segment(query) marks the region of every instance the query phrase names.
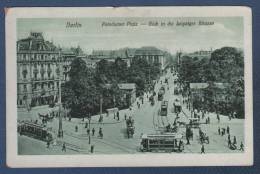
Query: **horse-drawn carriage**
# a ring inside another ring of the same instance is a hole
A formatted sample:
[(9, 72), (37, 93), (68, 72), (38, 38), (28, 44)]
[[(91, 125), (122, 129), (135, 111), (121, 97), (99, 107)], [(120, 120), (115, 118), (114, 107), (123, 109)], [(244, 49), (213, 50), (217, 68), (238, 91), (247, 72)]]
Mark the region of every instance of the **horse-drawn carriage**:
[(126, 120), (126, 124), (127, 130), (126, 128), (127, 133), (127, 137), (129, 138), (133, 137), (134, 131), (135, 129), (134, 124), (134, 120), (130, 117)]
[(153, 95), (149, 97), (149, 100), (152, 106), (153, 106), (155, 102), (154, 99), (154, 95)]
[(176, 125), (171, 126), (169, 123), (166, 127), (166, 132), (176, 133), (178, 130), (178, 126)]
[(203, 144), (204, 143), (209, 144), (209, 137), (205, 134), (207, 133), (204, 133), (200, 128), (199, 131), (199, 135), (200, 143)]
[(158, 101), (162, 101), (165, 93), (165, 88), (163, 87), (161, 87), (158, 93)]
[(193, 141), (193, 133), (192, 128), (188, 125), (186, 125), (186, 138), (188, 139), (192, 139)]
[(200, 128), (200, 125), (199, 118), (189, 118), (189, 126), (192, 128)]
[(174, 103), (173, 104), (174, 109), (174, 113), (178, 113), (179, 114), (180, 113), (182, 108), (181, 105), (180, 100), (179, 99), (175, 99)]

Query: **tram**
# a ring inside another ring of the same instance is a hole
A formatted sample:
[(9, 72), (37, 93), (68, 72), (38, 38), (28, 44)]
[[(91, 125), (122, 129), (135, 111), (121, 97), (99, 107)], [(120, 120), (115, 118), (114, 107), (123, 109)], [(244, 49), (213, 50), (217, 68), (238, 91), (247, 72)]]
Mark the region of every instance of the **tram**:
[(175, 151), (176, 152), (180, 152), (184, 150), (184, 145), (182, 141), (181, 140), (183, 136), (181, 135), (183, 134), (169, 133), (167, 134), (143, 134), (141, 138), (141, 145), (140, 150), (143, 152), (160, 151), (171, 152)]
[(26, 121), (24, 122), (20, 122), (18, 125), (18, 132), (20, 135), (24, 135), (37, 139), (44, 141), (52, 141), (53, 138), (51, 133), (49, 132), (45, 126), (33, 123), (33, 122)]
[(167, 116), (168, 105), (168, 101), (163, 101), (161, 105), (160, 115), (163, 116)]

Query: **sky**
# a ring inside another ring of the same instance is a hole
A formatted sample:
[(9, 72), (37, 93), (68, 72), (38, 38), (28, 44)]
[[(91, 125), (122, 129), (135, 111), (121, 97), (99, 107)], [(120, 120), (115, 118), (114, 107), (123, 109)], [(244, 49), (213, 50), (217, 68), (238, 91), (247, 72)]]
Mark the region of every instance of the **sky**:
[[(166, 18), (113, 18), (50, 18), (49, 19), (29, 18), (17, 19), (17, 39), (22, 39), (28, 37), (31, 32), (42, 32), (45, 39), (53, 42), (56, 46), (67, 47), (72, 47), (80, 46), (88, 55), (94, 50), (110, 50), (128, 47), (131, 48), (138, 48), (144, 46), (154, 46), (174, 54), (176, 51), (181, 50), (185, 52), (191, 52), (201, 50), (217, 49), (225, 46), (229, 46), (243, 48), (243, 17), (214, 17), (210, 18), (206, 17), (200, 18), (172, 18), (174, 17)], [(102, 26), (102, 23), (125, 23), (130, 22), (139, 24), (137, 26)], [(194, 22), (197, 24), (190, 26), (176, 26), (176, 22)], [(158, 22), (159, 25), (163, 22), (167, 25), (165, 26), (149, 26), (149, 22)], [(66, 27), (67, 23), (79, 23), (82, 27)], [(215, 22), (213, 25), (198, 25), (199, 21)], [(168, 26), (168, 22), (173, 22), (175, 25)]]

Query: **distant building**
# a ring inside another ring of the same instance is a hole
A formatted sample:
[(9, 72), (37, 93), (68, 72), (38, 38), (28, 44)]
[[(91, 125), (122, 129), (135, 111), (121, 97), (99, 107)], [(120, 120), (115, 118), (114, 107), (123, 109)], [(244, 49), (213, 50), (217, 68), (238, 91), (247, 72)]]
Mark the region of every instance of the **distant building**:
[(181, 56), (188, 56), (194, 58), (196, 57), (200, 59), (205, 58), (210, 58), (211, 56), (212, 51), (213, 53), (212, 49), (210, 50), (201, 50), (190, 53), (184, 54)]
[(68, 74), (70, 67), (70, 62), (77, 56), (74, 52), (67, 50), (62, 50), (56, 46), (51, 42), (44, 40), (42, 33), (38, 32), (31, 32), (28, 38), (17, 40), (17, 106), (29, 108), (35, 106), (50, 104), (50, 103), (57, 102), (58, 98), (59, 84), (59, 79), (63, 82), (69, 79)]
[(120, 58), (126, 62), (128, 67), (130, 66), (133, 59), (136, 58), (143, 58), (147, 60), (150, 63), (158, 64), (162, 70), (163, 69), (166, 67), (166, 63), (165, 54), (164, 52), (155, 47), (142, 47), (137, 49), (135, 48), (124, 48), (116, 50), (94, 50), (90, 56), (91, 57), (89, 57), (91, 61), (96, 63), (103, 59), (114, 62), (117, 59), (115, 58)]
[(114, 62), (118, 57), (126, 62), (128, 67), (130, 66), (131, 60), (133, 57), (131, 49), (127, 48), (124, 49), (114, 50), (94, 50), (90, 56), (89, 57), (91, 61), (96, 63), (103, 59), (105, 60)]
[(142, 47), (138, 49), (137, 49), (134, 54), (134, 57), (141, 58), (142, 58), (146, 59), (149, 63), (154, 64), (158, 64), (162, 70), (165, 69), (166, 65), (166, 61), (165, 57), (164, 52), (159, 49), (155, 47)]

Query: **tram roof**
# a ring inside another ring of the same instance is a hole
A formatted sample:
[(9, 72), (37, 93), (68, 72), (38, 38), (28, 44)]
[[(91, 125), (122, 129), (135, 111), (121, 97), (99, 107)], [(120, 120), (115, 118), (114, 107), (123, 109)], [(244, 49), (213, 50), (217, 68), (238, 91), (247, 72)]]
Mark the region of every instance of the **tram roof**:
[(143, 133), (142, 138), (151, 138), (149, 139), (156, 138), (175, 138), (179, 139), (182, 138), (182, 134), (170, 133), (168, 134), (144, 134)]
[(43, 126), (38, 124), (32, 123), (34, 122), (25, 121), (23, 122), (22, 123), (22, 124), (26, 124), (29, 125), (40, 128), (46, 128)]

